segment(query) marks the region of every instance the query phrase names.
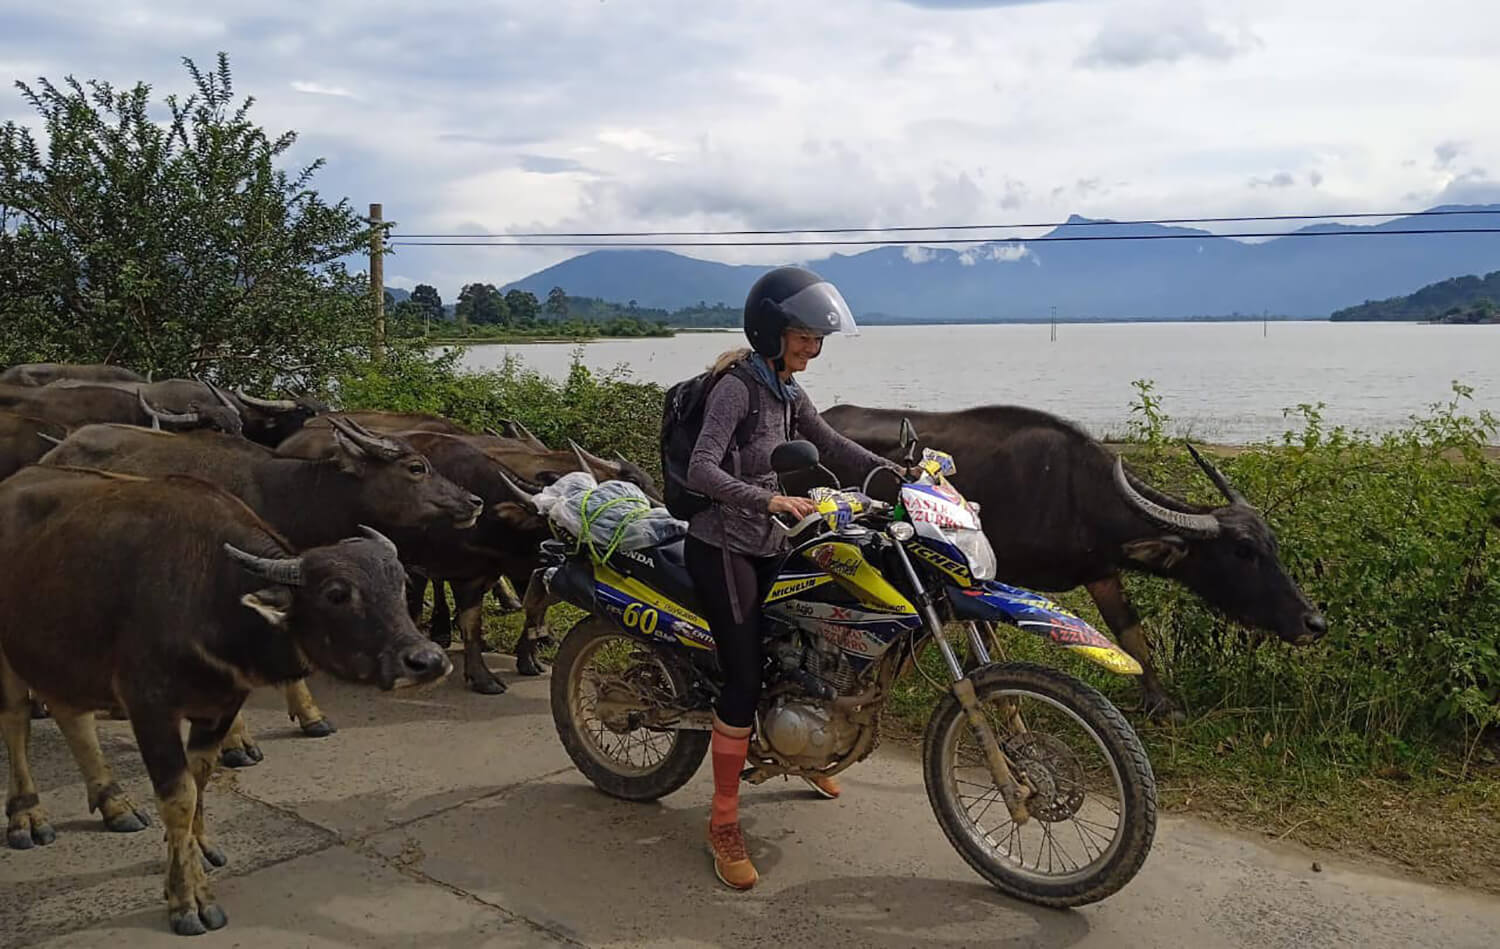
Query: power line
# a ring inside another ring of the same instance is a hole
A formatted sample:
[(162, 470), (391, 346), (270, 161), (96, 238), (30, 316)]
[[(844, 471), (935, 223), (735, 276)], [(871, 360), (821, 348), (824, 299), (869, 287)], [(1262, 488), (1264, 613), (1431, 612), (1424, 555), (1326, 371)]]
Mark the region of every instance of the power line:
[(596, 248), (731, 247), (885, 246), (985, 244), (990, 243), (1023, 244), (1061, 242), (1180, 240), (1204, 240), (1238, 238), (1335, 237), (1500, 233), (1500, 227), (1487, 228), (1449, 228), (1325, 231), (1243, 232), (1206, 234), (1070, 235), (1050, 235), (1034, 238), (853, 239), (786, 241), (640, 241), (624, 242), (515, 240), (511, 241), (476, 240), (447, 241), (393, 240), (391, 246), (440, 247), (521, 247)]
[(456, 234), (392, 234), (403, 239), (574, 238), (765, 236), (794, 234), (905, 233), (927, 231), (960, 231), (1070, 227), (1097, 227), (1209, 223), (1225, 223), (1415, 217), (1485, 214), (1497, 214), (1494, 210), (1470, 209), (1443, 209), (1411, 212), (1354, 212), (1338, 214), (1317, 214), (1168, 218), (1124, 220), (1096, 220), (1031, 223), (970, 224), (918, 226), (879, 226), (721, 230), (554, 232), (531, 232)]

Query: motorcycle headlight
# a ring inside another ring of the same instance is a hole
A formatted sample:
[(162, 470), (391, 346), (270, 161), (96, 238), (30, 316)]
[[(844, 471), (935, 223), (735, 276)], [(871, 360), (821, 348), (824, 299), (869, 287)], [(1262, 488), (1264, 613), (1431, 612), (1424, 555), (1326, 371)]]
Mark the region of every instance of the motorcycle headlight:
[(964, 529), (952, 529), (945, 531), (949, 536), (950, 542), (962, 552), (967, 559), (971, 573), (976, 580), (991, 580), (995, 578), (997, 567), (996, 558), (991, 545), (982, 530)]

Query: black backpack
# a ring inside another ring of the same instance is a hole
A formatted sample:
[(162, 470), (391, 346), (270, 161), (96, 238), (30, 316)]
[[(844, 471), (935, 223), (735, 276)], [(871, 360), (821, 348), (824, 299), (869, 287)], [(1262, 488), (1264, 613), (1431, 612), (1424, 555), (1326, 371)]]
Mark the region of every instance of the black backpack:
[(671, 386), (666, 392), (660, 443), (664, 498), (667, 509), (673, 517), (684, 521), (713, 505), (710, 498), (689, 488), (687, 484), (688, 465), (701, 430), (707, 401), (712, 388), (727, 374), (739, 375), (749, 391), (749, 412), (736, 430), (734, 439), (720, 466), (729, 461), (733, 453), (748, 442), (759, 416), (761, 385), (747, 365), (740, 361), (721, 373), (710, 370)]

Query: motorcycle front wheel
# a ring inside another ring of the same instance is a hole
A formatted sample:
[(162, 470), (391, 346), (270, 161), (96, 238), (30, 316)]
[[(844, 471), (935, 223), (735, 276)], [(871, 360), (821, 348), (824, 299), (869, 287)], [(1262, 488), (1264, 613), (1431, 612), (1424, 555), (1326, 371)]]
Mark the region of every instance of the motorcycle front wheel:
[(551, 710), (560, 740), (575, 765), (597, 788), (612, 796), (635, 801), (651, 801), (677, 790), (689, 781), (701, 765), (709, 746), (711, 733), (701, 730), (655, 728), (642, 725), (633, 714), (608, 711), (610, 696), (638, 703), (670, 703), (686, 694), (689, 684), (681, 663), (673, 662), (599, 617), (589, 616), (576, 623), (566, 635), (554, 660), (551, 679)]
[(1034, 791), (1028, 800), (1029, 820), (1016, 825), (989, 772), (983, 750), (955, 695), (945, 694), (929, 722), (924, 739), (924, 782), (931, 807), (947, 838), (974, 870), (1005, 894), (1047, 907), (1074, 907), (1102, 900), (1120, 889), (1140, 870), (1153, 842), (1156, 823), (1156, 791), (1153, 772), (1137, 735), (1115, 706), (1099, 692), (1073, 676), (1045, 666), (1018, 662), (986, 665), (971, 672), (978, 702), (1018, 778), (1023, 774)]

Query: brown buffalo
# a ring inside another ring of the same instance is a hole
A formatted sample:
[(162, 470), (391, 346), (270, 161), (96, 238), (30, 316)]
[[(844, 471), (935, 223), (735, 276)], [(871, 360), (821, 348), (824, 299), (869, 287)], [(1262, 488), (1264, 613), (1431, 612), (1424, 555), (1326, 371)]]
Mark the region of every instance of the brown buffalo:
[(142, 389), (143, 384), (129, 383), (95, 384), (64, 380), (41, 387), (0, 385), (0, 409), (41, 419), (70, 427), (77, 427), (92, 423), (110, 422), (176, 430), (208, 428), (233, 434), (241, 433), (242, 423), (236, 410), (211, 393), (204, 401), (191, 400), (175, 410), (156, 405)]
[[(462, 536), (470, 532), (481, 512), (481, 499), (435, 471), (431, 463), (407, 443), (395, 438), (376, 436), (339, 418), (330, 432), (331, 453), (321, 460), (285, 458), (244, 439), (209, 432), (169, 435), (128, 426), (91, 424), (78, 430), (40, 460), (47, 465), (86, 467), (142, 476), (190, 475), (223, 488), (242, 500), (300, 549), (325, 544), (354, 533), (361, 523), (385, 532), (408, 528), (442, 527)], [(286, 685), (287, 710), (307, 736), (324, 737), (337, 730), (313, 699), (304, 681)], [(224, 749), (224, 764), (233, 767), (249, 766), (263, 757), (241, 720), (237, 720)]]
[[(0, 727), (9, 753), (8, 844), (23, 849), (55, 840), (29, 769), (27, 750), (30, 723), (25, 698), (28, 686), (46, 699), (86, 778), (91, 805), (122, 798), (95, 739), (91, 710), (117, 702), (125, 707), (156, 796), (167, 844), (165, 894), (172, 931), (189, 936), (225, 926), (228, 918), (216, 901), (203, 865), (227, 862), (205, 828), (204, 793), (222, 741), (252, 688), (302, 679), (316, 666), (342, 679), (389, 688), (435, 681), (452, 670), (444, 651), (420, 637), (405, 609), (402, 571), (392, 544), (376, 533), (298, 552), (240, 500), (205, 482), (179, 476), (151, 479), (33, 466), (0, 485), (0, 592)], [(185, 747), (180, 730), (184, 719), (191, 725)], [(79, 575), (107, 581), (77, 584)]]
[(54, 443), (67, 435), (67, 428), (56, 423), (0, 410), (0, 481), (21, 468), (36, 461), (50, 449)]

